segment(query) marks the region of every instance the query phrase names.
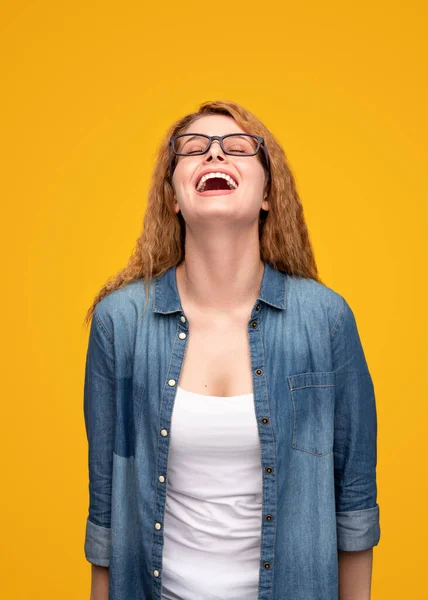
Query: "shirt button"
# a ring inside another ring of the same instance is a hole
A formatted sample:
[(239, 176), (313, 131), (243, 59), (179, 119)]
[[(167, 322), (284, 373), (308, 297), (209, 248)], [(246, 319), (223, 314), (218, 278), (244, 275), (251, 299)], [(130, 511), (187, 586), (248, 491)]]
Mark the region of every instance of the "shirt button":
[(155, 577), (159, 577), (160, 574), (158, 570), (156, 568), (153, 572), (153, 574)]
[(158, 479), (160, 483), (161, 481), (161, 483), (165, 482), (165, 477), (162, 475), (160, 475)]
[(268, 424), (269, 422), (269, 418), (267, 417), (263, 417), (261, 420), (263, 424)]
[(256, 311), (259, 311), (260, 309), (260, 304), (257, 304), (255, 308)]
[(157, 522), (155, 524), (155, 528), (156, 530), (160, 530), (162, 526), (161, 523)]
[(255, 371), (258, 376), (261, 376), (263, 374), (263, 370), (261, 369), (256, 369), (256, 371)]
[(160, 432), (162, 436), (166, 437), (168, 435), (168, 431), (166, 429), (162, 429)]
[(251, 327), (253, 328), (257, 328), (258, 324), (258, 322), (256, 321), (252, 321), (251, 323)]
[(268, 521), (272, 521), (273, 518), (272, 515), (268, 514), (265, 516), (265, 520)]
[(185, 316), (181, 316), (180, 318), (183, 323), (186, 322), (186, 317)]
[(269, 474), (273, 472), (273, 471), (272, 467), (268, 466), (269, 467), (265, 467), (267, 468), (265, 469), (268, 474), (269, 472)]
[(185, 339), (186, 337), (186, 333), (182, 332), (180, 332), (178, 336), (181, 339)]
[(176, 384), (176, 381), (174, 379), (170, 379), (169, 381), (168, 379), (168, 385), (172, 387)]
[(264, 568), (266, 569), (270, 569), (271, 567), (271, 566), (270, 562), (265, 562), (264, 564)]

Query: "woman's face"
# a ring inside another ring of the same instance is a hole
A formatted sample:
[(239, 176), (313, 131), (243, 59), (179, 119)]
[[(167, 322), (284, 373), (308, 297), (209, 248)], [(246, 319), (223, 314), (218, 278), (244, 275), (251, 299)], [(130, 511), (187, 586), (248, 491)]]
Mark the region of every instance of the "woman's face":
[[(254, 156), (233, 156), (223, 153), (218, 141), (214, 141), (208, 151), (202, 155), (177, 156), (172, 182), (176, 200), (174, 207), (176, 213), (181, 212), (186, 222), (192, 222), (206, 220), (208, 216), (212, 224), (215, 217), (224, 217), (231, 222), (238, 220), (248, 222), (258, 221), (260, 209), (268, 210), (268, 202), (264, 199), (266, 192), (267, 176), (263, 168), (259, 155), (262, 149)], [(181, 133), (198, 133), (221, 136), (232, 133), (245, 133), (231, 117), (224, 115), (208, 115), (198, 119)], [(230, 175), (239, 186), (232, 191), (216, 190), (200, 193), (196, 188), (202, 172), (208, 171), (224, 171)]]

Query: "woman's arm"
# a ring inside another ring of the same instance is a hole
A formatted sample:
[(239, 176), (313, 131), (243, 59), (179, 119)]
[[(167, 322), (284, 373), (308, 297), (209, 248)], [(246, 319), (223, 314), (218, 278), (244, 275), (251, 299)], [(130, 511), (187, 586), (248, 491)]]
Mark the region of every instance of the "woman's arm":
[(110, 568), (92, 564), (91, 567), (91, 583), (90, 600), (108, 600), (109, 588), (109, 569)]
[(380, 509), (377, 500), (377, 482), (376, 477), (377, 455), (377, 413), (374, 387), (361, 342), (354, 314), (346, 300), (342, 296), (342, 306), (336, 319), (331, 333), (332, 341), (332, 360), (336, 386), (335, 390), (334, 453), (334, 470), (337, 532), (337, 549), (341, 551), (359, 552), (370, 549), (378, 544), (380, 539)]
[(372, 570), (373, 548), (360, 551), (338, 551), (339, 579), (339, 600), (370, 600)]
[(86, 559), (93, 565), (92, 574), (96, 580), (93, 587), (96, 600), (107, 598), (102, 592), (108, 582), (111, 548), (111, 526), (112, 480), (115, 428), (115, 404), (116, 390), (114, 344), (111, 330), (107, 328), (109, 321), (108, 312), (104, 309), (105, 305), (102, 300), (95, 308), (89, 336), (86, 362), (84, 386), (84, 416), (88, 442), (89, 502), (89, 510), (87, 515), (84, 548)]
[(342, 309), (336, 319), (331, 333), (334, 370), (336, 374), (336, 391), (334, 449), (334, 465), (339, 583), (339, 600), (370, 600), (373, 548), (380, 542), (380, 510), (377, 501), (377, 484), (376, 477), (377, 455), (377, 417), (375, 393), (371, 376), (364, 353), (354, 314), (346, 301), (342, 296)]

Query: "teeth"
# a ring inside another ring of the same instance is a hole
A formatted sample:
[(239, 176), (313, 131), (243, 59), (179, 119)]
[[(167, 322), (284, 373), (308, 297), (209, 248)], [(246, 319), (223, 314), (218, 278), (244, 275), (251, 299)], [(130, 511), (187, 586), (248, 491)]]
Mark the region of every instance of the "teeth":
[(213, 178), (222, 178), (226, 180), (228, 184), (230, 189), (237, 189), (238, 185), (233, 178), (226, 174), (219, 172), (212, 172), (203, 176), (200, 180), (196, 189), (200, 192), (203, 192), (205, 188), (205, 184), (208, 179)]

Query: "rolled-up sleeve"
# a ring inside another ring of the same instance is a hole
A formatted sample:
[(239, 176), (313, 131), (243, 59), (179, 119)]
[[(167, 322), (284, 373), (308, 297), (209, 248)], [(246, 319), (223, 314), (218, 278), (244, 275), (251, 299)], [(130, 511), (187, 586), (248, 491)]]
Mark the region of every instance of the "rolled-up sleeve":
[(98, 303), (95, 309), (91, 324), (86, 359), (84, 386), (84, 416), (88, 445), (89, 504), (84, 545), (85, 558), (91, 563), (102, 566), (110, 566), (111, 532), (111, 506), (115, 403), (115, 368), (113, 339), (102, 319)]
[(337, 538), (338, 550), (357, 551), (368, 549), (378, 544), (380, 539), (380, 517), (377, 496), (376, 468), (377, 462), (377, 414), (374, 387), (362, 346), (354, 314), (345, 299), (342, 296), (342, 303), (331, 333), (332, 339), (332, 352), (336, 383), (334, 447), (334, 466)]

